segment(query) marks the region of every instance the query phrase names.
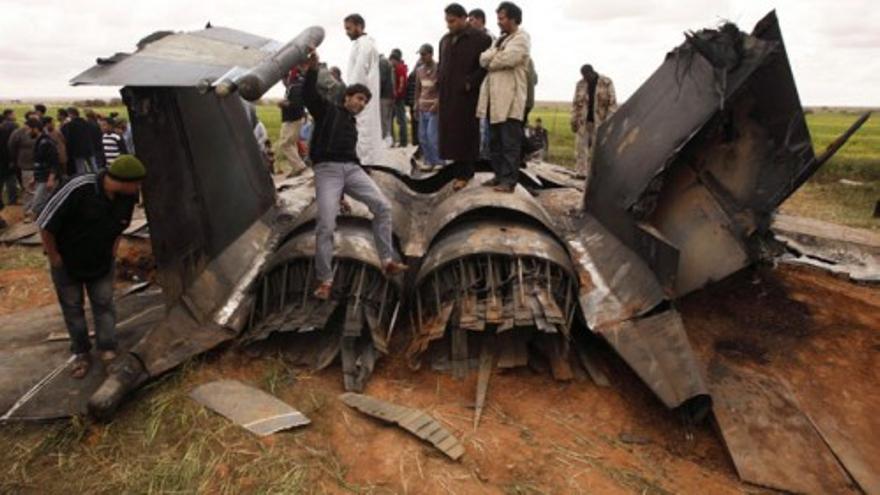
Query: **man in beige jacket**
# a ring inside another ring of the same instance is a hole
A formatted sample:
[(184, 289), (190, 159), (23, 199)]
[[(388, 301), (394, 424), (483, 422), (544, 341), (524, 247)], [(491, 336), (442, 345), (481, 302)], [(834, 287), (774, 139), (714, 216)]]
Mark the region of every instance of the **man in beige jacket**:
[(513, 192), (517, 182), (521, 155), (522, 136), (529, 82), (530, 36), (519, 27), (522, 21), (522, 10), (512, 2), (502, 2), (496, 11), (501, 35), (495, 43), (480, 56), (480, 63), (488, 72), (481, 86), (477, 114), (479, 118), (488, 117), (490, 125), (490, 158), (495, 177), (483, 184), (501, 192)]

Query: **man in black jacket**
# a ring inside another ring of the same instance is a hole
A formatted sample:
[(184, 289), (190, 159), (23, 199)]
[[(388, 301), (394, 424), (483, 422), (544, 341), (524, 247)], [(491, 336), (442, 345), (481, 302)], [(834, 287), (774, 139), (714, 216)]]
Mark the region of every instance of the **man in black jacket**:
[(332, 261), (334, 248), (333, 236), (343, 194), (348, 194), (368, 207), (373, 216), (374, 240), (384, 272), (389, 276), (405, 271), (408, 267), (395, 259), (392, 241), (392, 220), (390, 203), (361, 166), (356, 150), (358, 138), (356, 115), (362, 111), (372, 96), (370, 90), (362, 84), (353, 84), (345, 90), (342, 105), (330, 102), (320, 94), (317, 87), (318, 70), (318, 54), (312, 51), (303, 88), (304, 103), (315, 120), (310, 149), (310, 154), (315, 175), (316, 199), (318, 206), (318, 222), (316, 230), (316, 274), (319, 284), (314, 294), (319, 299), (328, 299), (331, 294), (333, 279)]
[(34, 152), (34, 180), (35, 186), (34, 197), (25, 207), (25, 222), (30, 223), (38, 216), (45, 206), (50, 194), (62, 172), (57, 146), (45, 128), (47, 116), (40, 119), (33, 118), (28, 120), (26, 124), (28, 126), (31, 137), (35, 139)]
[(69, 170), (66, 172), (70, 175), (92, 173), (97, 170), (95, 145), (92, 134), (92, 129), (88, 122), (81, 117), (78, 108), (71, 107), (67, 110), (70, 121), (62, 126), (62, 130), (67, 146)]
[[(9, 204), (16, 204), (18, 195), (17, 179), (13, 165), (12, 158), (8, 145), (9, 140), (12, 134), (18, 127), (15, 121), (15, 112), (11, 109), (5, 109), (0, 120), (0, 211), (4, 206), (2, 195), (5, 188)], [(5, 227), (5, 222), (0, 218), (0, 228)]]

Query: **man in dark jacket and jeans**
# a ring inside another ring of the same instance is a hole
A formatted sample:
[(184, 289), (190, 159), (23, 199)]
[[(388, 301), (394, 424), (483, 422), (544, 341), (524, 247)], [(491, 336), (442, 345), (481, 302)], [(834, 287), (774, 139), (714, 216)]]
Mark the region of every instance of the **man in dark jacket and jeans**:
[(33, 199), (25, 206), (25, 222), (31, 222), (40, 214), (49, 198), (50, 193), (55, 186), (56, 180), (60, 178), (62, 173), (58, 150), (56, 144), (45, 128), (47, 116), (42, 119), (30, 119), (27, 123), (31, 136), (36, 140), (34, 148), (34, 177), (35, 189)]
[(318, 222), (316, 230), (316, 253), (315, 258), (316, 274), (319, 284), (314, 294), (318, 299), (330, 299), (333, 280), (332, 260), (334, 248), (333, 237), (343, 194), (347, 194), (367, 205), (373, 216), (372, 223), (375, 243), (384, 272), (389, 276), (405, 271), (407, 266), (395, 260), (392, 239), (392, 220), (390, 203), (360, 165), (356, 149), (358, 138), (356, 115), (362, 111), (372, 96), (368, 88), (360, 84), (353, 84), (345, 90), (342, 106), (327, 100), (317, 90), (318, 64), (318, 54), (312, 51), (303, 89), (303, 95), (306, 106), (315, 120), (310, 151), (315, 176), (316, 198), (318, 206)]
[(122, 155), (98, 174), (86, 174), (75, 177), (65, 184), (49, 201), (37, 220), (45, 250), (51, 266), (51, 274), (70, 338), (72, 352), (74, 356), (71, 375), (75, 378), (82, 378), (87, 374), (91, 361), (89, 352), (91, 348), (84, 309), (84, 289), (88, 294), (92, 309), (98, 349), (104, 362), (114, 359), (116, 346), (115, 333), (116, 316), (113, 299), (114, 263), (120, 235), (129, 225), (142, 181), (146, 174), (143, 164), (132, 155)]

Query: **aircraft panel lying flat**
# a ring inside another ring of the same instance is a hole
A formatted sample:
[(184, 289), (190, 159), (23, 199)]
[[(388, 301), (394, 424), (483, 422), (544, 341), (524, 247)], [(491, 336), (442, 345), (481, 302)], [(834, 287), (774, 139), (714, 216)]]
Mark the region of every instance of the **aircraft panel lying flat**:
[(271, 395), (236, 380), (221, 380), (198, 386), (189, 394), (195, 401), (220, 414), (258, 436), (267, 436), (282, 430), (307, 425), (312, 422), (300, 412)]

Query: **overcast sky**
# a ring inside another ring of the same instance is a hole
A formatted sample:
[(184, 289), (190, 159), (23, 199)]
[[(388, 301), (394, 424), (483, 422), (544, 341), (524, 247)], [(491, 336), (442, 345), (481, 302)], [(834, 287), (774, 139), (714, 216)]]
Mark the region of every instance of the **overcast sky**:
[[(667, 51), (681, 43), (684, 31), (713, 26), (728, 18), (749, 33), (758, 20), (773, 8), (777, 10), (803, 104), (808, 105), (880, 106), (880, 11), (875, 0), (603, 0), (520, 0), (524, 13), (523, 27), (532, 35), (532, 53), (540, 80), (536, 91), (538, 100), (570, 100), (582, 63), (589, 63), (614, 80), (621, 100), (633, 92), (659, 65)], [(327, 35), (319, 51), (324, 61), (344, 68), (350, 44), (342, 29), (342, 17), (356, 11), (366, 18), (367, 32), (375, 38), (381, 53), (400, 47), (408, 64), (416, 60), (415, 50), (423, 41), (436, 45), (445, 30), (443, 11), (447, 1), (362, 0), (356, 1), (249, 0), (219, 0), (195, 2), (176, 0), (127, 1), (81, 0), (67, 2), (40, 0), (0, 0), (0, 98), (117, 96), (117, 88), (72, 88), (67, 81), (94, 63), (95, 58), (134, 50), (137, 40), (157, 30), (193, 30), (202, 28), (207, 21), (287, 42), (310, 24), (324, 27)], [(467, 9), (480, 7), (486, 11), (492, 31), (498, 33), (493, 14), (498, 1), (464, 2)], [(269, 95), (281, 94), (276, 86)]]

